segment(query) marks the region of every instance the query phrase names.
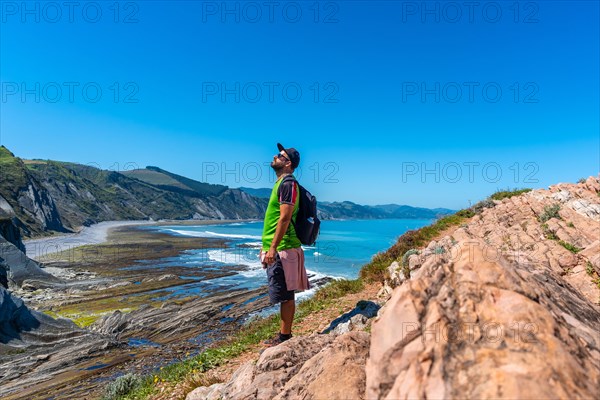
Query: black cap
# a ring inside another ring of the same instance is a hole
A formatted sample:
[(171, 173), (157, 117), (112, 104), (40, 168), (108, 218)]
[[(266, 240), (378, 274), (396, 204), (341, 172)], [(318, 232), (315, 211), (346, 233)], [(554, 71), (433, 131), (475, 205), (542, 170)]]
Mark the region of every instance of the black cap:
[(298, 151), (294, 148), (287, 148), (286, 150), (282, 144), (278, 143), (277, 142), (277, 146), (279, 150), (279, 151), (283, 151), (288, 155), (288, 159), (289, 159), (292, 165), (292, 168), (296, 169), (298, 167), (300, 160), (300, 155)]

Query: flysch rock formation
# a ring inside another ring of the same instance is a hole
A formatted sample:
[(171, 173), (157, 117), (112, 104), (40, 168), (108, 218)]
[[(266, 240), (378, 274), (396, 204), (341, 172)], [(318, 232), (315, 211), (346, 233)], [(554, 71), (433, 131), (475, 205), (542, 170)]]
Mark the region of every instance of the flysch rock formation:
[(6, 238), (0, 234), (0, 398), (19, 398), (25, 389), (46, 382), (50, 382), (58, 375), (78, 366), (82, 368), (90, 367), (85, 362), (120, 344), (111, 337), (90, 332), (79, 328), (72, 321), (65, 319), (54, 319), (47, 315), (28, 308), (20, 298), (10, 293), (7, 289), (54, 287), (64, 284), (59, 279), (43, 271), (37, 262), (29, 258), (20, 250), (22, 243), (18, 231), (11, 220), (1, 220), (3, 234), (8, 232)]
[(2, 198), (0, 198), (0, 286), (15, 288), (22, 288), (23, 286), (31, 288), (47, 288), (62, 284), (61, 280), (46, 272), (41, 268), (39, 264), (25, 255), (25, 247), (22, 241), (21, 233), (19, 228), (20, 222), (16, 217), (14, 212)]
[(119, 343), (110, 337), (91, 333), (76, 326), (72, 321), (65, 319), (56, 319), (28, 308), (19, 298), (9, 293), (4, 287), (0, 287), (0, 360), (0, 398), (27, 398), (25, 391), (35, 385), (52, 384), (52, 380), (58, 375), (75, 368), (90, 368), (90, 374), (94, 366), (87, 361), (106, 353), (108, 349), (119, 347)]
[(5, 286), (22, 288), (32, 290), (43, 288), (50, 288), (65, 284), (61, 280), (43, 270), (38, 263), (25, 255), (25, 253), (12, 243), (6, 240), (0, 234), (0, 273), (6, 280)]
[(600, 399), (600, 289), (597, 281), (600, 270), (600, 179), (591, 177), (580, 184), (562, 184), (497, 201), (446, 236), (408, 254), (409, 277), (405, 275), (397, 261), (390, 265), (390, 279), (381, 293), (388, 298), (372, 325), (371, 334), (359, 330), (340, 334), (332, 333), (293, 338), (278, 346), (265, 350), (257, 361), (245, 364), (236, 371), (230, 381), (195, 389), (186, 399), (442, 399), (447, 398)]
[[(438, 242), (433, 242), (419, 254), (412, 255), (414, 268), (409, 279), (396, 288), (372, 328), (371, 345), (366, 371), (366, 396), (370, 399), (437, 398), (494, 398), (545, 399), (600, 398), (600, 309), (598, 305), (600, 291), (590, 276), (591, 269), (598, 271), (600, 230), (600, 181), (592, 176), (585, 183), (556, 185), (547, 190), (537, 190), (501, 201)], [(569, 244), (581, 249), (575, 253), (568, 250)]]

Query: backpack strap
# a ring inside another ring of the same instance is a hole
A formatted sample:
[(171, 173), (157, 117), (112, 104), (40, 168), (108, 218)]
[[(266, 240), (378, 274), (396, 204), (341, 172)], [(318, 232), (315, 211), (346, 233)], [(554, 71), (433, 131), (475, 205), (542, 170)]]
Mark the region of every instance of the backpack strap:
[[(287, 181), (291, 180), (292, 181), (296, 184), (298, 184), (298, 201), (300, 201), (300, 191), (299, 184), (293, 175), (289, 174), (284, 177), (280, 185), (284, 183), (287, 179)], [(297, 231), (296, 225), (294, 219), (293, 217), (290, 221), (294, 229), (294, 232), (298, 232)]]
[(287, 180), (292, 180), (297, 182), (297, 181), (293, 175), (291, 174), (286, 175), (284, 178), (283, 177), (282, 183), (286, 181)]

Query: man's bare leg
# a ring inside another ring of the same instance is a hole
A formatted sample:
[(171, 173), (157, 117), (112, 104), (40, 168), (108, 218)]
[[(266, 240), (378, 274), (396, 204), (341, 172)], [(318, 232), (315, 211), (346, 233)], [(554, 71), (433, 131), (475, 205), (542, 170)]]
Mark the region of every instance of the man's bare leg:
[(293, 320), (295, 312), (295, 300), (287, 300), (289, 301), (282, 302), (280, 306), (281, 320), (281, 334), (291, 334)]

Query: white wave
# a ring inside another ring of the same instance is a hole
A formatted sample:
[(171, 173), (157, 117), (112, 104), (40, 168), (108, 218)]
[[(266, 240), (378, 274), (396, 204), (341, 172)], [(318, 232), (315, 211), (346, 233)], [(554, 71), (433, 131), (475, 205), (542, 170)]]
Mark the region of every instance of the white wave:
[(181, 235), (195, 237), (204, 237), (208, 238), (215, 237), (231, 238), (238, 239), (261, 239), (261, 237), (254, 235), (232, 234), (219, 233), (208, 231), (192, 231), (188, 230), (168, 229), (164, 229), (164, 231), (170, 231)]
[(309, 275), (311, 279), (312, 280), (316, 280), (328, 277), (334, 279), (342, 279), (342, 278), (335, 276), (327, 274), (324, 274), (320, 272), (313, 270), (307, 268), (306, 271), (308, 276)]
[(262, 248), (262, 242), (246, 242), (248, 243), (243, 243), (244, 246), (246, 246), (254, 248)]
[[(239, 271), (238, 274), (248, 278), (266, 277), (266, 273), (260, 261), (256, 250), (252, 250), (240, 248), (231, 248), (227, 249), (212, 249), (207, 251), (207, 256), (209, 260), (229, 265), (243, 265), (249, 268), (247, 270)], [(318, 271), (307, 268), (307, 273), (311, 278), (311, 280), (319, 280), (323, 278), (329, 277), (337, 280), (346, 278), (329, 274), (325, 274)]]
[(240, 271), (239, 274), (246, 277), (254, 277), (259, 276), (264, 273), (262, 265), (258, 257), (258, 253), (254, 252), (242, 252), (229, 249), (214, 249), (207, 252), (209, 260), (231, 265), (243, 265), (249, 267), (249, 269), (244, 271)]
[(318, 288), (311, 288), (311, 289), (298, 293), (295, 296), (296, 301), (301, 301), (311, 297), (314, 295), (317, 289)]
[(204, 231), (208, 234), (213, 236), (222, 237), (226, 237), (244, 239), (261, 239), (261, 236), (253, 235), (233, 234), (226, 234), (213, 232), (209, 231)]
[(168, 232), (173, 232), (182, 235), (186, 236), (199, 237), (207, 237), (207, 235), (203, 233), (205, 232), (192, 231), (184, 230), (173, 229), (167, 228), (169, 229), (162, 229), (163, 231)]

